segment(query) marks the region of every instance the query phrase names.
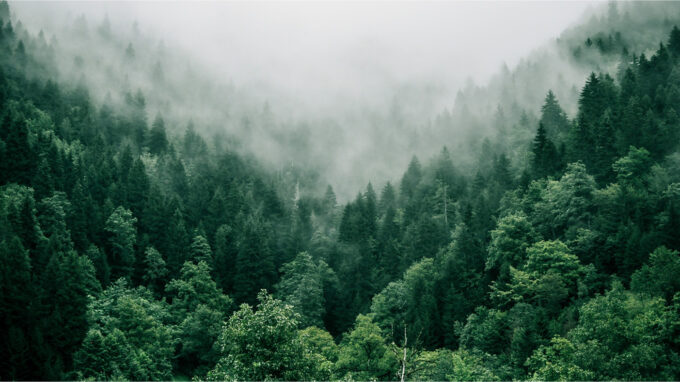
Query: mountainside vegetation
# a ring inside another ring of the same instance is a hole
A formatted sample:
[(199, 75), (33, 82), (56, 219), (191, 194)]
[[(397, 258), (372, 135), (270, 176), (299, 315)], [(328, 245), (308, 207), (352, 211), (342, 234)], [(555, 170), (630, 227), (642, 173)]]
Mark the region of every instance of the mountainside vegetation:
[[(0, 4), (0, 349), (0, 379), (5, 380), (338, 380), (678, 380), (680, 369), (680, 116), (680, 28), (664, 22), (664, 36), (645, 47), (644, 26), (612, 13), (607, 25), (628, 25), (634, 31), (572, 31), (565, 46), (578, 64), (595, 70), (582, 78), (573, 109), (561, 106), (560, 92), (547, 89), (532, 95), (538, 115), (526, 112), (510, 93), (503, 96), (509, 110), (497, 103), (492, 125), (475, 131), (475, 110), (456, 110), (469, 118), (462, 153), (452, 144), (425, 161), (410, 154), (400, 179), (363, 186), (352, 199), (342, 203), (317, 170), (294, 165), (274, 170), (240, 148), (232, 136), (209, 135), (198, 119), (180, 126), (176, 115), (166, 119), (162, 107), (150, 108), (142, 90), (100, 97), (87, 81), (65, 81), (56, 63), (65, 60), (58, 46), (22, 27), (3, 0)], [(461, 92), (461, 108), (495, 87), (495, 81), (485, 90)], [(134, 47), (122, 44), (129, 60), (134, 60)], [(513, 75), (523, 79), (527, 72), (521, 67)], [(652, 36), (659, 35), (660, 24), (654, 24)]]

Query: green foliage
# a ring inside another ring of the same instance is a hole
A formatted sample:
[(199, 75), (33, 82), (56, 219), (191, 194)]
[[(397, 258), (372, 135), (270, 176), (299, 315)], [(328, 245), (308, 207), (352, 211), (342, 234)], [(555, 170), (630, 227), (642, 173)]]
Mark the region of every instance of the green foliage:
[(644, 265), (632, 275), (631, 282), (631, 290), (648, 294), (650, 296), (655, 296), (664, 297), (669, 303), (676, 293), (680, 292), (680, 280), (677, 275), (680, 273), (680, 256), (678, 251), (669, 250), (665, 247), (659, 247), (650, 256), (648, 263)]
[(185, 319), (178, 325), (180, 349), (178, 355), (181, 371), (186, 371), (187, 375), (205, 376), (208, 371), (214, 367), (218, 359), (218, 352), (214, 345), (222, 331), (223, 320), (226, 316), (224, 312), (215, 310), (202, 304), (197, 306), (195, 310), (186, 314)]
[(666, 307), (662, 299), (639, 296), (624, 290), (620, 284), (616, 285), (603, 296), (596, 297), (580, 308), (579, 324), (567, 334), (566, 338), (555, 337), (548, 346), (541, 346), (527, 362), (534, 378), (542, 380), (555, 379), (604, 380), (614, 379), (633, 380), (660, 380), (673, 379), (678, 372), (678, 354), (668, 346), (674, 341), (675, 312)]
[(189, 312), (194, 311), (199, 305), (203, 304), (216, 311), (226, 313), (231, 304), (231, 299), (222, 293), (210, 275), (210, 269), (207, 263), (201, 261), (197, 264), (190, 262), (186, 262), (182, 268), (180, 278), (170, 281), (165, 288), (166, 293), (170, 295), (172, 299), (172, 309), (177, 317), (183, 317)]
[(395, 355), (390, 350), (380, 328), (375, 324), (369, 316), (359, 315), (352, 330), (344, 336), (340, 346), (339, 358), (335, 365), (337, 376), (343, 379), (362, 380), (394, 380), (398, 366), (398, 361)]
[(493, 282), (491, 296), (497, 307), (508, 307), (514, 304), (524, 302), (537, 305), (545, 308), (550, 312), (558, 312), (570, 296), (575, 297), (578, 291), (577, 282), (582, 279), (586, 272), (579, 262), (578, 258), (570, 253), (566, 245), (559, 241), (542, 241), (536, 243), (527, 249), (527, 258), (521, 269), (510, 268), (510, 281), (503, 286)]
[(207, 374), (207, 380), (270, 380), (274, 379), (291, 380), (310, 380), (318, 378), (319, 371), (309, 350), (303, 347), (298, 330), (297, 315), (291, 306), (273, 298), (262, 290), (258, 295), (259, 305), (255, 311), (245, 303), (228, 320), (216, 344), (219, 350), (220, 358), (215, 368)]
[(560, 105), (554, 93), (550, 89), (545, 98), (543, 106), (541, 108), (541, 115), (540, 124), (544, 126), (546, 130), (548, 138), (554, 142), (563, 141), (568, 133), (570, 126), (568, 118), (566, 114)]
[(136, 241), (136, 230), (135, 226), (137, 219), (133, 216), (131, 211), (119, 206), (111, 214), (107, 220), (105, 229), (109, 234), (109, 263), (111, 267), (111, 277), (114, 278), (131, 276), (135, 262), (134, 245)]
[(221, 225), (217, 230), (215, 236), (214, 270), (216, 280), (223, 290), (227, 291), (232, 289), (233, 279), (238, 251), (234, 229), (227, 225)]
[(313, 326), (310, 326), (298, 332), (302, 346), (314, 359), (312, 361), (317, 369), (316, 377), (322, 380), (331, 380), (333, 376), (335, 362), (337, 362), (339, 355), (339, 347), (334, 341), (331, 335), (326, 331)]
[(411, 375), (411, 380), (433, 380), (442, 381), (446, 380), (455, 381), (499, 381), (500, 379), (487, 365), (488, 362), (481, 355), (464, 350), (451, 351), (446, 349), (443, 349), (432, 352), (426, 352), (421, 355), (415, 363), (422, 363), (423, 367)]
[(168, 146), (168, 141), (166, 133), (165, 124), (163, 118), (159, 115), (157, 115), (152, 125), (152, 127), (149, 133), (149, 139), (147, 144), (150, 153), (155, 154), (162, 154), (167, 150)]
[(145, 252), (144, 264), (145, 266), (145, 272), (143, 278), (147, 285), (147, 286), (152, 292), (157, 293), (161, 292), (164, 288), (163, 281), (168, 272), (165, 261), (160, 253), (154, 247), (148, 247)]
[(579, 228), (589, 226), (592, 218), (594, 208), (592, 199), (592, 195), (596, 188), (595, 180), (587, 173), (584, 165), (579, 162), (568, 164), (566, 171), (559, 180), (550, 180), (545, 184), (545, 188), (541, 188), (537, 200), (527, 200), (527, 203), (532, 203), (532, 212), (530, 218), (536, 229), (545, 237), (557, 238), (565, 234), (567, 230), (573, 232)]
[(30, 259), (17, 236), (0, 241), (0, 313), (3, 318), (3, 328), (0, 332), (0, 352), (3, 375), (13, 378), (22, 378), (26, 373), (20, 369), (28, 364), (28, 360), (23, 357), (28, 357), (29, 345), (28, 341), (29, 329), (26, 325), (31, 317), (31, 311), (25, 308), (25, 304), (35, 299), (36, 290), (32, 283)]
[(267, 228), (261, 220), (254, 218), (249, 218), (244, 227), (242, 235), (238, 244), (238, 253), (235, 264), (236, 272), (234, 279), (234, 295), (237, 301), (250, 302), (254, 301), (258, 290), (263, 287), (270, 287), (274, 282), (276, 272), (269, 241)]
[(282, 276), (280, 281), (276, 286), (277, 294), (282, 301), (293, 306), (295, 310), (299, 315), (298, 321), (301, 327), (304, 328), (311, 326), (323, 327), (323, 318), (325, 314), (324, 288), (324, 280), (333, 276), (331, 271), (323, 261), (315, 262), (308, 253), (302, 252), (292, 261), (283, 265), (281, 269)]
[(561, 162), (554, 144), (548, 137), (545, 128), (541, 122), (538, 129), (536, 136), (532, 144), (532, 170), (534, 177), (539, 178), (554, 175), (561, 167)]
[(401, 334), (406, 330), (407, 337), (411, 339), (411, 342), (420, 341), (427, 346), (435, 345), (438, 339), (436, 330), (439, 314), (435, 294), (435, 284), (437, 280), (437, 274), (433, 259), (424, 259), (412, 266), (404, 273), (403, 280), (391, 283), (379, 294), (374, 297), (371, 309), (375, 323), (388, 332), (392, 332), (396, 340), (403, 344), (404, 339)]
[[(533, 113), (545, 93), (518, 84), (547, 75), (540, 62), (504, 74), (490, 87), (502, 91), (493, 121), (477, 114), (488, 107), (471, 103), (487, 95), (483, 89), (461, 92), (455, 107), (432, 119), (432, 129), (409, 140), (438, 139), (456, 123), (469, 127), (457, 142), (425, 163), (413, 156), (397, 188), (387, 181), (378, 198), (371, 182), (350, 203), (337, 198), (329, 182), (340, 182), (292, 157), (290, 166), (270, 169), (249, 155), (236, 135), (202, 136), (208, 126), (191, 124), (181, 133), (173, 106), (153, 93), (174, 94), (171, 63), (161, 54), (148, 66), (143, 39), (119, 42), (105, 23), (89, 37), (84, 16), (72, 29), (120, 52), (124, 65), (117, 70), (131, 78), (135, 67), (152, 68), (154, 82), (147, 93), (112, 90), (111, 98), (90, 97), (86, 86), (54, 82), (56, 66), (65, 50), (20, 24), (4, 0), (0, 5), (0, 84), (0, 378), (16, 380), (97, 379), (169, 380), (192, 376), (197, 379), (266, 380), (397, 379), (402, 376), (418, 380), (676, 379), (680, 375), (679, 338), (680, 160), (677, 152), (680, 135), (680, 30), (672, 28), (667, 44), (642, 45), (677, 16), (661, 11), (668, 20), (634, 14), (620, 15), (615, 9), (586, 28), (565, 34), (558, 47), (578, 43), (572, 64), (604, 71), (621, 59), (615, 74), (590, 74), (576, 99), (561, 85), (546, 94), (539, 115)], [(267, 106), (262, 116), (244, 115), (244, 126), (269, 128), (277, 125)], [(71, 59), (77, 71), (92, 65), (88, 57)], [(282, 130), (275, 129), (280, 140), (292, 139), (303, 156), (308, 152)], [(158, 113), (149, 128), (147, 111), (161, 109), (168, 122)], [(247, 303), (231, 316), (232, 299)], [(639, 56), (625, 51), (629, 48), (655, 52)], [(277, 300), (258, 290), (275, 288)], [(612, 279), (622, 281), (611, 289), (602, 295)]]
[(510, 266), (515, 266), (521, 263), (525, 257), (526, 248), (536, 241), (539, 238), (531, 224), (525, 215), (520, 213), (516, 213), (504, 217), (500, 219), (495, 229), (491, 231), (491, 239), (488, 249), (488, 256), (486, 262), (486, 270), (493, 270), (500, 271), (501, 277), (504, 277)]
[(169, 379), (171, 375), (175, 340), (175, 330), (169, 324), (170, 315), (166, 303), (155, 300), (152, 294), (144, 288), (131, 289), (125, 279), (118, 279), (96, 299), (91, 300), (88, 309), (88, 318), (90, 329), (82, 344), (74, 356), (74, 377), (86, 379), (125, 379), (138, 380)]
[(197, 263), (202, 261), (210, 265), (213, 263), (213, 256), (212, 251), (208, 242), (203, 235), (196, 235), (193, 240), (189, 248), (189, 259)]

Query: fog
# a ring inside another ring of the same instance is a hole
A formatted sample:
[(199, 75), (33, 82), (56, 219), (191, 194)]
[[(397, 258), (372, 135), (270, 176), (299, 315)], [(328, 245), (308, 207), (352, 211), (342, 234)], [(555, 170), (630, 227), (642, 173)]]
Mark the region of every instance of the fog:
[(512, 67), (523, 56), (573, 23), (589, 4), (584, 2), (510, 3), (469, 2), (447, 3), (334, 3), (282, 3), (142, 3), (134, 2), (112, 7), (126, 7), (124, 11), (166, 38), (175, 42), (216, 69), (221, 76), (243, 86), (269, 86), (291, 100), (312, 107), (322, 106), (325, 112), (338, 111), (334, 97), (368, 105), (404, 84), (425, 84), (443, 89), (449, 98), (468, 76), (482, 83), (505, 62)]
[(218, 79), (271, 93), (270, 98), (281, 97), (287, 101), (286, 108), (320, 110), (325, 113), (344, 112), (343, 107), (353, 108), (371, 106), (401, 86), (410, 85), (434, 87), (442, 97), (438, 102), (451, 103), (458, 88), (469, 78), (482, 84), (505, 63), (511, 67), (532, 50), (554, 37), (577, 20), (591, 2), (565, 2), (297, 2), (132, 2), (16, 3), (17, 12), (44, 16), (85, 14), (90, 21), (98, 22), (107, 14), (113, 25), (123, 27), (136, 21), (142, 32), (148, 31), (165, 42), (177, 46), (213, 70)]
[[(557, 43), (559, 35), (605, 5), (602, 2), (94, 2), (12, 2), (12, 9), (32, 34), (44, 27), (47, 36), (55, 35), (62, 53), (59, 68), (66, 82), (86, 81), (96, 101), (140, 88), (147, 98), (148, 119), (160, 111), (179, 136), (190, 119), (208, 135), (223, 131), (235, 141), (238, 148), (279, 169), (291, 165), (315, 170), (321, 174), (321, 184), (332, 183), (342, 200), (353, 196), (370, 180), (376, 184), (398, 179), (413, 154), (428, 158), (447, 145), (461, 168), (475, 160), (476, 145), (489, 131), (492, 115), (503, 102), (512, 100), (506, 123), (511, 126), (525, 110), (535, 114), (546, 91), (552, 88), (569, 111), (574, 109), (578, 89), (590, 68), (573, 68)], [(133, 43), (137, 56), (132, 64), (121, 59), (128, 42)], [(163, 84), (150, 76), (151, 67), (161, 62), (164, 75)], [(103, 24), (113, 37), (102, 37)], [(78, 70), (74, 70), (73, 57), (78, 57)], [(532, 62), (544, 63), (538, 69)], [(518, 92), (507, 98), (508, 91)]]

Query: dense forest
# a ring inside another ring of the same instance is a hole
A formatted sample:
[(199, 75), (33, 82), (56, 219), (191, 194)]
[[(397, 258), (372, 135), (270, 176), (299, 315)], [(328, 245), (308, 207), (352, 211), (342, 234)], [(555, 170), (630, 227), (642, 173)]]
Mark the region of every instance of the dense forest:
[[(339, 203), (332, 186), (320, 191), (304, 186), (319, 180), (316, 173), (299, 168), (273, 169), (235, 148), (230, 136), (206, 136), (200, 124), (187, 121), (180, 130), (168, 128), (162, 112), (150, 113), (143, 91), (128, 91), (119, 101), (92, 97), (87, 82), (60, 81), (56, 73), (58, 46), (23, 28), (4, 1), (0, 3), (0, 379), (5, 380), (497, 380), (678, 380), (680, 374), (680, 115), (680, 29), (669, 25), (646, 54), (619, 34), (592, 34), (571, 47), (572, 58), (586, 67), (595, 57), (616, 57), (615, 72), (598, 71), (584, 77), (573, 112), (564, 110), (554, 91), (542, 89), (539, 116), (519, 112), (491, 129), (481, 141), (478, 159), (459, 166), (453, 145), (423, 162), (414, 155), (402, 176), (375, 189), (370, 182), (346, 203)], [(134, 61), (134, 48), (128, 44), (121, 56)]]

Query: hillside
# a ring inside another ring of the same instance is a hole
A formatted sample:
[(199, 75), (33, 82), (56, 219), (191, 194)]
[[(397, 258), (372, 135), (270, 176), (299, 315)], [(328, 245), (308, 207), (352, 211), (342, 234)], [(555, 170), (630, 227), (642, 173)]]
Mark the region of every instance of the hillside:
[[(373, 155), (358, 148), (356, 157), (343, 157), (343, 142), (353, 142), (339, 120), (316, 118), (295, 120), (277, 119), (274, 105), (264, 107), (256, 90), (224, 86), (171, 47), (141, 33), (120, 34), (107, 18), (95, 28), (82, 16), (65, 25), (27, 26), (5, 1), (0, 2), (0, 232), (0, 380), (166, 380), (193, 377), (199, 380), (677, 380), (680, 373), (680, 236), (680, 121), (676, 109), (680, 103), (680, 18), (679, 3), (614, 3), (574, 26), (511, 70), (507, 68), (483, 86), (471, 85), (460, 91), (453, 106), (434, 115), (387, 113), (382, 109), (362, 114)], [(332, 184), (344, 187), (338, 198)]]

